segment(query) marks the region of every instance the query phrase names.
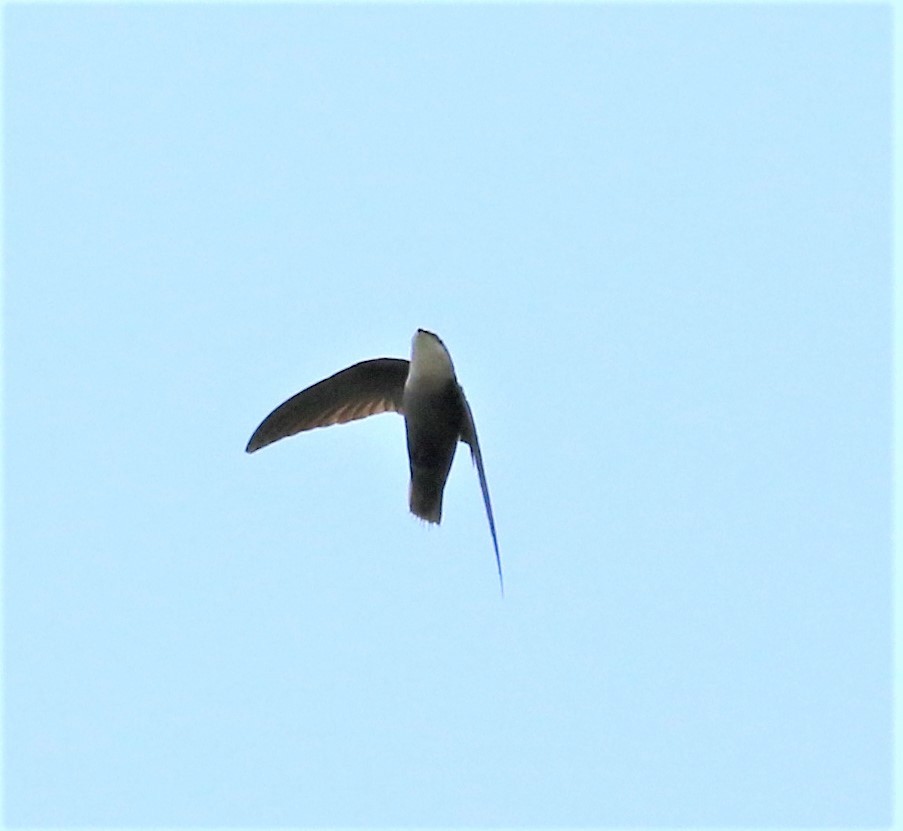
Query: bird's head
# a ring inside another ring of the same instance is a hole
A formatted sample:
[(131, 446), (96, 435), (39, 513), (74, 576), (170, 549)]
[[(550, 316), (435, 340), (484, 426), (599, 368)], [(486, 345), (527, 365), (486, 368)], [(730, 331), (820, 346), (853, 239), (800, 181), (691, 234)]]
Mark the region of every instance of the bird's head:
[(412, 339), (411, 366), (409, 378), (431, 378), (442, 379), (455, 377), (454, 369), (451, 358), (441, 339), (433, 333), (423, 329), (418, 329)]

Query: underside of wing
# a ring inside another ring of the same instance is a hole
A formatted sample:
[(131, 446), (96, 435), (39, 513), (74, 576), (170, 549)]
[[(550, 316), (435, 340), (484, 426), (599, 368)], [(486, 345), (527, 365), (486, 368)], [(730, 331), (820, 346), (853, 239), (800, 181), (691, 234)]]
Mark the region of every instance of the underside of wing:
[(492, 508), (483, 462), (472, 412), (462, 389), (461, 396), (464, 406), (464, 423), (461, 434), (461, 440), (470, 446), (473, 461), (476, 467), (483, 497), (493, 542), (501, 590), (504, 595), (504, 587), (500, 557)]
[(356, 364), (300, 392), (283, 403), (267, 416), (253, 434), (245, 450), (250, 453), (282, 438), (315, 428), (344, 423), (384, 412), (402, 412), (402, 400), (409, 364), (406, 359), (380, 358)]

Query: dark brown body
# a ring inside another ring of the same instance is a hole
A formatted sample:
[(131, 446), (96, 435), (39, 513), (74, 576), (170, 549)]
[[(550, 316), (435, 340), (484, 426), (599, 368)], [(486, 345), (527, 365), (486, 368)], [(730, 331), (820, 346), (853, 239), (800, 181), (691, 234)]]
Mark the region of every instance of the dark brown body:
[(465, 415), (460, 388), (454, 378), (435, 385), (429, 382), (419, 384), (415, 389), (406, 388), (404, 402), (407, 442), (411, 478), (409, 498), (409, 509), (419, 517), (430, 522), (439, 523), (441, 519), (443, 493), (464, 424)]

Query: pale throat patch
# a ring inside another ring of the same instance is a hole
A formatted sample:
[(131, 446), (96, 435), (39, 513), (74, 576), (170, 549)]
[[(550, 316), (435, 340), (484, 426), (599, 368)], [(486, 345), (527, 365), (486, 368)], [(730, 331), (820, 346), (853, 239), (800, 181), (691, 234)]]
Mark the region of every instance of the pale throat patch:
[(406, 383), (406, 387), (423, 380), (444, 381), (455, 377), (453, 365), (449, 354), (440, 340), (436, 337), (428, 333), (417, 331), (412, 340), (412, 348), (411, 365)]

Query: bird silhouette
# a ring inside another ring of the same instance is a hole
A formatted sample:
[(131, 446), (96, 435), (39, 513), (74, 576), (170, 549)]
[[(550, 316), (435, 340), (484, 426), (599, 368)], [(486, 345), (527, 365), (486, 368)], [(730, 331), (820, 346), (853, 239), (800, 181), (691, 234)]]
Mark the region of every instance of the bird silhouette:
[(385, 412), (395, 412), (404, 415), (410, 471), (409, 510), (424, 521), (437, 524), (441, 523), (443, 494), (459, 440), (468, 445), (478, 474), (494, 548), (501, 591), (504, 587), (495, 525), (480, 447), (471, 409), (456, 376), (450, 354), (440, 338), (428, 330), (418, 329), (412, 339), (411, 360), (384, 358), (368, 360), (350, 366), (294, 395), (271, 412), (256, 429), (247, 444), (246, 451), (251, 453), (280, 439), (315, 428), (344, 423)]

